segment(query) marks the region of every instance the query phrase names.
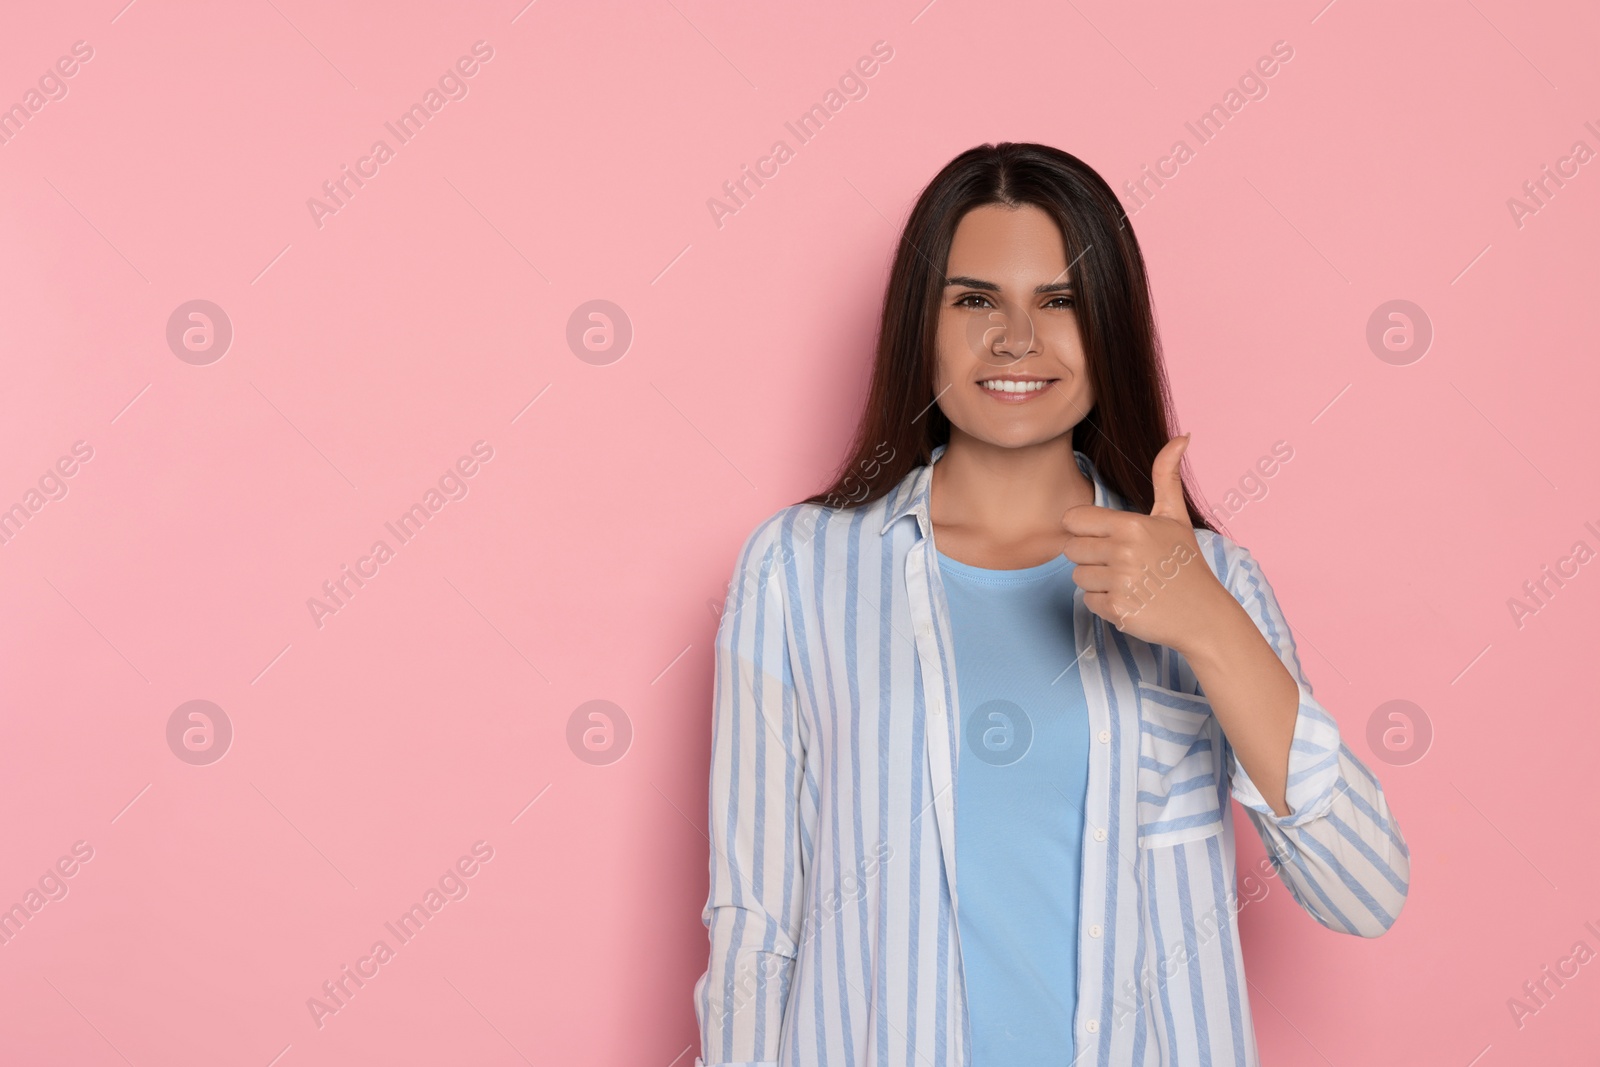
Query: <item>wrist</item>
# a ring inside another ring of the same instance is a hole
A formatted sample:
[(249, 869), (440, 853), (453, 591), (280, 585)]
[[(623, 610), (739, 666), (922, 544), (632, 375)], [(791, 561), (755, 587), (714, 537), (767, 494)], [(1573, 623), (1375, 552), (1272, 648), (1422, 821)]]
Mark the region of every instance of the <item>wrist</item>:
[(1199, 625), (1191, 628), (1190, 634), (1177, 649), (1197, 673), (1206, 673), (1208, 669), (1219, 669), (1230, 656), (1231, 651), (1244, 647), (1247, 639), (1261, 636), (1247, 610), (1218, 582), (1213, 600), (1201, 617)]

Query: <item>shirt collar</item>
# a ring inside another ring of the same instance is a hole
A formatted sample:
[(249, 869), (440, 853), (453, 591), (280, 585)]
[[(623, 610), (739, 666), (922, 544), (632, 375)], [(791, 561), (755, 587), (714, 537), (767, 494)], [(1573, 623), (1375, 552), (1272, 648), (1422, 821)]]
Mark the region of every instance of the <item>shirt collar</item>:
[[(932, 467), (947, 449), (947, 443), (934, 446), (929, 463), (911, 470), (890, 494), (886, 518), (880, 533), (886, 533), (896, 521), (911, 513), (915, 515), (922, 534), (925, 538), (932, 532), (929, 511)], [(1125, 501), (1107, 485), (1088, 456), (1075, 448), (1074, 453), (1081, 472), (1094, 483), (1094, 505), (1119, 510), (1126, 510)]]

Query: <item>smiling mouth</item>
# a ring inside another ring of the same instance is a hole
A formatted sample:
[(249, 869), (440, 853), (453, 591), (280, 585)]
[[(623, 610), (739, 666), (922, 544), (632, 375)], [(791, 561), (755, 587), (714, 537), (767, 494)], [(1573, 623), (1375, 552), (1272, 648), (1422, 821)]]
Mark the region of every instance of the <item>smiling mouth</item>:
[(977, 384), (987, 392), (1004, 395), (1030, 395), (1046, 391), (1060, 379), (1019, 379), (998, 378), (981, 381)]

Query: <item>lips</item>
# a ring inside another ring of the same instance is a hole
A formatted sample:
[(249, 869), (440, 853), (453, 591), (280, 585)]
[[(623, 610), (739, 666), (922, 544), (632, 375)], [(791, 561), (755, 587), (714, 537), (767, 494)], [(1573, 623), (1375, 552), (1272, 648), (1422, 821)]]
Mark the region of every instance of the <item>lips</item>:
[(1051, 392), (1057, 379), (1034, 376), (1006, 376), (982, 380), (978, 384), (980, 389), (988, 396), (998, 401), (1008, 403), (1021, 403)]

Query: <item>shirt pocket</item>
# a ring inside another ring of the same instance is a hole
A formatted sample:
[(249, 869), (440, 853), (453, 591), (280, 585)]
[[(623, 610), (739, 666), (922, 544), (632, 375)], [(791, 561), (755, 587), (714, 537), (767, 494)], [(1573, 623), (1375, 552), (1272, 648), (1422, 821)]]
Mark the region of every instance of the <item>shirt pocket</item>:
[(1138, 694), (1140, 742), (1137, 776), (1137, 799), (1138, 845), (1142, 848), (1156, 848), (1202, 839), (1222, 832), (1223, 826), (1219, 784), (1219, 733), (1208, 698), (1162, 687), (1146, 681), (1138, 681)]

